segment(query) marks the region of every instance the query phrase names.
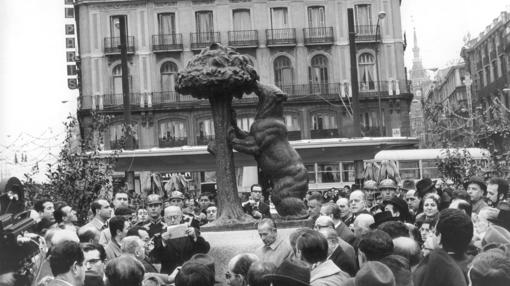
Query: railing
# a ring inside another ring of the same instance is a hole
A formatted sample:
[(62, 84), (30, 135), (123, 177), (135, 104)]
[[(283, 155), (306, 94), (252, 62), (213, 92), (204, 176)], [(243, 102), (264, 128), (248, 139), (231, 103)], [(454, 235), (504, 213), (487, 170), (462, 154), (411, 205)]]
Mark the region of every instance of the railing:
[(383, 134), (381, 135), (380, 133), (379, 126), (373, 126), (367, 127), (361, 126), (360, 128), (361, 134), (362, 136), (367, 137), (374, 137), (385, 136), (385, 128), (386, 127), (382, 126), (382, 130)]
[(287, 46), (296, 45), (296, 32), (295, 28), (288, 28), (284, 29), (266, 29), (266, 34), (267, 46)]
[(333, 27), (317, 27), (315, 28), (305, 28), (303, 29), (304, 39), (304, 44), (306, 45), (325, 44), (333, 44), (334, 40), (333, 29)]
[(214, 43), (221, 42), (220, 33), (218, 32), (203, 32), (201, 33), (191, 33), (191, 49), (201, 49), (209, 46)]
[(297, 131), (288, 131), (287, 134), (288, 140), (301, 140), (301, 131), (299, 130), (295, 130)]
[(355, 28), (356, 35), (355, 36), (355, 40), (359, 42), (376, 42), (380, 41), (380, 34), (377, 38), (376, 31), (376, 26), (374, 25), (356, 25)]
[(159, 138), (159, 147), (176, 147), (188, 145), (187, 137), (172, 137), (168, 138), (164, 137), (163, 138)]
[[(287, 85), (275, 84), (287, 94), (289, 98), (296, 97), (315, 97), (313, 96), (341, 98), (350, 97), (352, 92), (349, 82), (341, 83), (321, 83), (299, 84)], [(159, 91), (161, 92), (141, 93), (130, 93), (130, 105), (135, 107), (144, 108), (150, 108), (167, 104), (193, 103), (202, 101), (189, 95), (184, 95), (180, 94), (175, 91)], [(408, 82), (404, 80), (389, 80), (385, 81), (359, 82), (359, 89), (360, 98), (367, 98), (379, 96), (379, 90), (382, 96), (391, 96), (409, 92), (410, 88)], [(85, 95), (80, 98), (81, 105), (81, 109), (86, 109), (99, 110), (115, 108), (122, 108), (123, 104), (123, 94), (99, 94), (97, 95)], [(253, 93), (243, 95), (242, 100), (254, 101), (258, 97)]]
[(238, 47), (257, 47), (258, 45), (258, 31), (254, 30), (244, 30), (240, 31), (229, 31), (228, 34), (228, 40), (229, 46)]
[[(121, 51), (120, 46), (120, 37), (106, 37), (108, 38), (104, 38), (104, 53), (108, 55), (109, 54), (120, 54)], [(127, 39), (127, 52), (130, 53), (134, 53), (135, 49), (134, 40), (134, 36), (128, 36)]]
[(183, 50), (182, 34), (178, 33), (179, 34), (167, 34), (153, 35), (152, 38), (152, 47), (153, 51), (157, 52), (159, 51), (163, 52), (164, 51), (178, 51)]
[[(125, 148), (125, 142), (122, 140), (111, 140), (109, 141), (110, 145), (110, 149), (113, 150), (119, 150)], [(134, 145), (133, 146), (134, 149), (138, 149), (139, 147), (138, 141), (135, 137), (133, 140)]]
[(213, 140), (214, 140), (215, 136), (213, 135), (207, 135), (203, 136), (198, 136), (196, 137), (197, 143), (195, 144), (200, 145), (208, 145), (209, 142)]
[(312, 139), (331, 138), (338, 138), (339, 136), (338, 129), (336, 128), (334, 129), (325, 129), (311, 130), (311, 137)]

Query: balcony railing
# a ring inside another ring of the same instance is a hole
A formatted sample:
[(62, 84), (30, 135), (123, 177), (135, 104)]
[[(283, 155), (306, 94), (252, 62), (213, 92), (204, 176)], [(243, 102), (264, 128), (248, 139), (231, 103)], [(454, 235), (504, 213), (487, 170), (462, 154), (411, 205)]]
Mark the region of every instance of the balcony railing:
[(167, 34), (153, 35), (152, 38), (152, 48), (154, 52), (180, 51), (184, 50), (183, 49), (182, 34), (178, 33), (179, 34)]
[(377, 37), (376, 26), (374, 25), (356, 25), (355, 28), (356, 35), (355, 36), (355, 41), (358, 42), (379, 42), (380, 40), (380, 33)]
[[(98, 102), (97, 101), (97, 105), (100, 110), (104, 108), (105, 109), (118, 107), (122, 107), (123, 105), (123, 94), (103, 94), (105, 95), (99, 95), (96, 99)], [(130, 98), (130, 105), (133, 106), (139, 106), (141, 103), (141, 98), (142, 98), (140, 93), (131, 93), (129, 94)]]
[[(126, 147), (124, 141), (119, 139), (120, 140), (111, 140), (109, 141), (110, 145), (110, 149), (113, 150), (118, 150), (122, 149)], [(134, 143), (133, 147), (134, 149), (138, 149), (139, 147), (138, 141), (135, 137), (133, 143)]]
[(228, 34), (228, 40), (229, 46), (240, 48), (253, 48), (258, 47), (258, 31), (254, 30), (245, 30), (241, 31), (229, 31)]
[[(314, 84), (276, 85), (290, 97), (308, 96), (316, 94), (318, 95), (325, 96), (331, 95), (344, 97), (346, 96), (350, 96), (350, 87), (348, 83), (312, 83)], [(407, 81), (403, 80), (393, 80), (389, 81), (384, 81), (360, 82), (359, 87), (360, 97), (366, 97), (377, 96), (379, 89), (383, 95), (398, 95), (402, 93), (408, 93), (410, 89)]]
[(296, 45), (296, 32), (295, 28), (288, 28), (284, 29), (266, 29), (266, 36), (267, 46), (292, 46)]
[[(108, 37), (104, 39), (104, 53), (107, 55), (112, 55), (119, 54), (121, 53), (120, 44), (120, 37)], [(134, 36), (128, 36), (127, 39), (127, 52), (130, 53), (134, 53), (135, 51)]]
[(338, 138), (339, 136), (338, 129), (336, 128), (334, 129), (325, 129), (311, 130), (311, 137), (312, 139), (331, 138)]
[(301, 140), (301, 131), (299, 130), (295, 130), (297, 131), (288, 131), (287, 134), (288, 140)]
[(159, 147), (176, 147), (188, 145), (187, 138), (188, 137), (165, 137), (161, 138), (160, 136), (159, 141)]
[(315, 28), (305, 28), (303, 29), (304, 39), (304, 44), (307, 45), (316, 45), (333, 44), (334, 40), (333, 29), (333, 27), (317, 27)]
[(218, 32), (203, 32), (201, 33), (191, 33), (191, 49), (201, 49), (210, 46), (211, 44), (221, 42), (220, 33)]
[(213, 140), (215, 136), (213, 135), (207, 135), (203, 136), (198, 136), (196, 137), (197, 141), (196, 145), (208, 145), (209, 142)]

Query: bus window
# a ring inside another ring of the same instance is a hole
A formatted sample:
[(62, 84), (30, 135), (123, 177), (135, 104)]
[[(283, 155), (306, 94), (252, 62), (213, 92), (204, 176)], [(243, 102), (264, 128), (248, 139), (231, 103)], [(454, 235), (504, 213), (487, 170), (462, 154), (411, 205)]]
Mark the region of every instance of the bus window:
[(402, 180), (409, 179), (420, 179), (419, 165), (419, 161), (399, 161), (399, 167), (400, 175)]
[(307, 168), (309, 183), (316, 183), (316, 179), (315, 166), (314, 164), (309, 164), (311, 165), (305, 165), (306, 169)]
[(345, 182), (353, 182), (355, 181), (354, 174), (354, 163), (350, 162), (345, 162), (343, 163), (342, 164), (342, 181)]
[(318, 179), (320, 179), (322, 183), (325, 183), (340, 182), (340, 174), (339, 167), (338, 163), (336, 164), (318, 164)]
[(422, 166), (423, 178), (439, 178), (442, 176), (441, 175), (437, 167), (436, 162), (438, 160), (422, 160)]

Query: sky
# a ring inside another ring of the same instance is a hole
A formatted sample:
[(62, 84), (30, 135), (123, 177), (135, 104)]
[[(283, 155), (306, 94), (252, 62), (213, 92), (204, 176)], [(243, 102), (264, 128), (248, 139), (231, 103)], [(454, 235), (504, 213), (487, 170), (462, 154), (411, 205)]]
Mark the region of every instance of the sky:
[[(45, 163), (54, 161), (63, 139), (63, 124), (68, 114), (76, 114), (76, 102), (77, 92), (69, 90), (67, 86), (64, 25), (69, 22), (64, 17), (64, 0), (0, 0), (0, 178), (6, 174), (20, 176), (37, 162), (43, 167)], [(412, 67), (413, 28), (416, 28), (423, 63), (426, 68), (444, 67), (453, 60), (458, 59), (463, 42), (463, 38), (469, 31), (474, 38), (504, 10), (509, 10), (510, 0), (487, 0), (483, 1), (467, 0), (402, 0), (401, 13), (403, 30), (406, 32), (408, 45), (405, 56), (407, 69)], [(27, 162), (14, 165), (14, 154), (27, 153)]]

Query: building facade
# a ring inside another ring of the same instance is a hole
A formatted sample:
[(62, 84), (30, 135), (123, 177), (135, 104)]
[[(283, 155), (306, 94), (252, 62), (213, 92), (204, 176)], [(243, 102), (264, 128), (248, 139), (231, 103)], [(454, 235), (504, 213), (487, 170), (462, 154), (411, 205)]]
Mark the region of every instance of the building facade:
[[(129, 82), (132, 123), (135, 128), (135, 148), (142, 149), (205, 145), (215, 135), (208, 101), (195, 99), (175, 92), (176, 73), (200, 50), (215, 42), (230, 46), (251, 58), (263, 82), (274, 83), (289, 95), (285, 107), (285, 118), (290, 140), (334, 138), (349, 138), (353, 136), (353, 120), (360, 120), (363, 136), (410, 136), (409, 109), (412, 97), (406, 76), (399, 0), (365, 1), (360, 0), (338, 1), (328, 0), (296, 1), (240, 0), (161, 0), (133, 1), (77, 0), (75, 4), (80, 58), (80, 105), (78, 113), (83, 135), (91, 132), (91, 112), (110, 113), (114, 118), (104, 140), (104, 149), (115, 149), (122, 135), (123, 109), (119, 19), (123, 17), (127, 21)], [(347, 8), (354, 8), (356, 32), (356, 53), (359, 83), (361, 113), (357, 119), (353, 119), (347, 18)], [(320, 180), (320, 173), (326, 170), (334, 172), (334, 183), (352, 182), (353, 162), (343, 162), (341, 158), (332, 158), (330, 163), (306, 162), (313, 180)], [(247, 131), (255, 116), (256, 97), (249, 95), (233, 102), (239, 126)], [(137, 173), (143, 189), (152, 172), (164, 171), (156, 168)], [(197, 180), (206, 181), (207, 172), (202, 172)], [(386, 17), (378, 22), (379, 11), (385, 11)], [(378, 113), (380, 108), (383, 121), (379, 120)], [(383, 134), (378, 131), (381, 123)]]
[(509, 64), (510, 44), (510, 12), (502, 12), (498, 18), (494, 19), (478, 37), (469, 41), (461, 51), (461, 55), (465, 60), (467, 69), (473, 80), (471, 89), (473, 108), (481, 107), (483, 109), (487, 108), (491, 103), (493, 98), (498, 98), (506, 108), (510, 108), (510, 93), (503, 90), (510, 87), (510, 68)]
[(438, 71), (425, 100), (424, 108), (429, 109), (429, 112), (425, 111), (425, 114), (434, 114), (434, 118), (425, 118), (426, 125), (426, 144), (430, 147), (442, 147), (439, 132), (443, 138), (447, 138), (452, 143), (459, 142), (464, 142), (465, 136), (465, 130), (469, 129), (470, 120), (468, 119), (473, 115), (469, 113), (468, 97), (469, 75), (463, 62)]

